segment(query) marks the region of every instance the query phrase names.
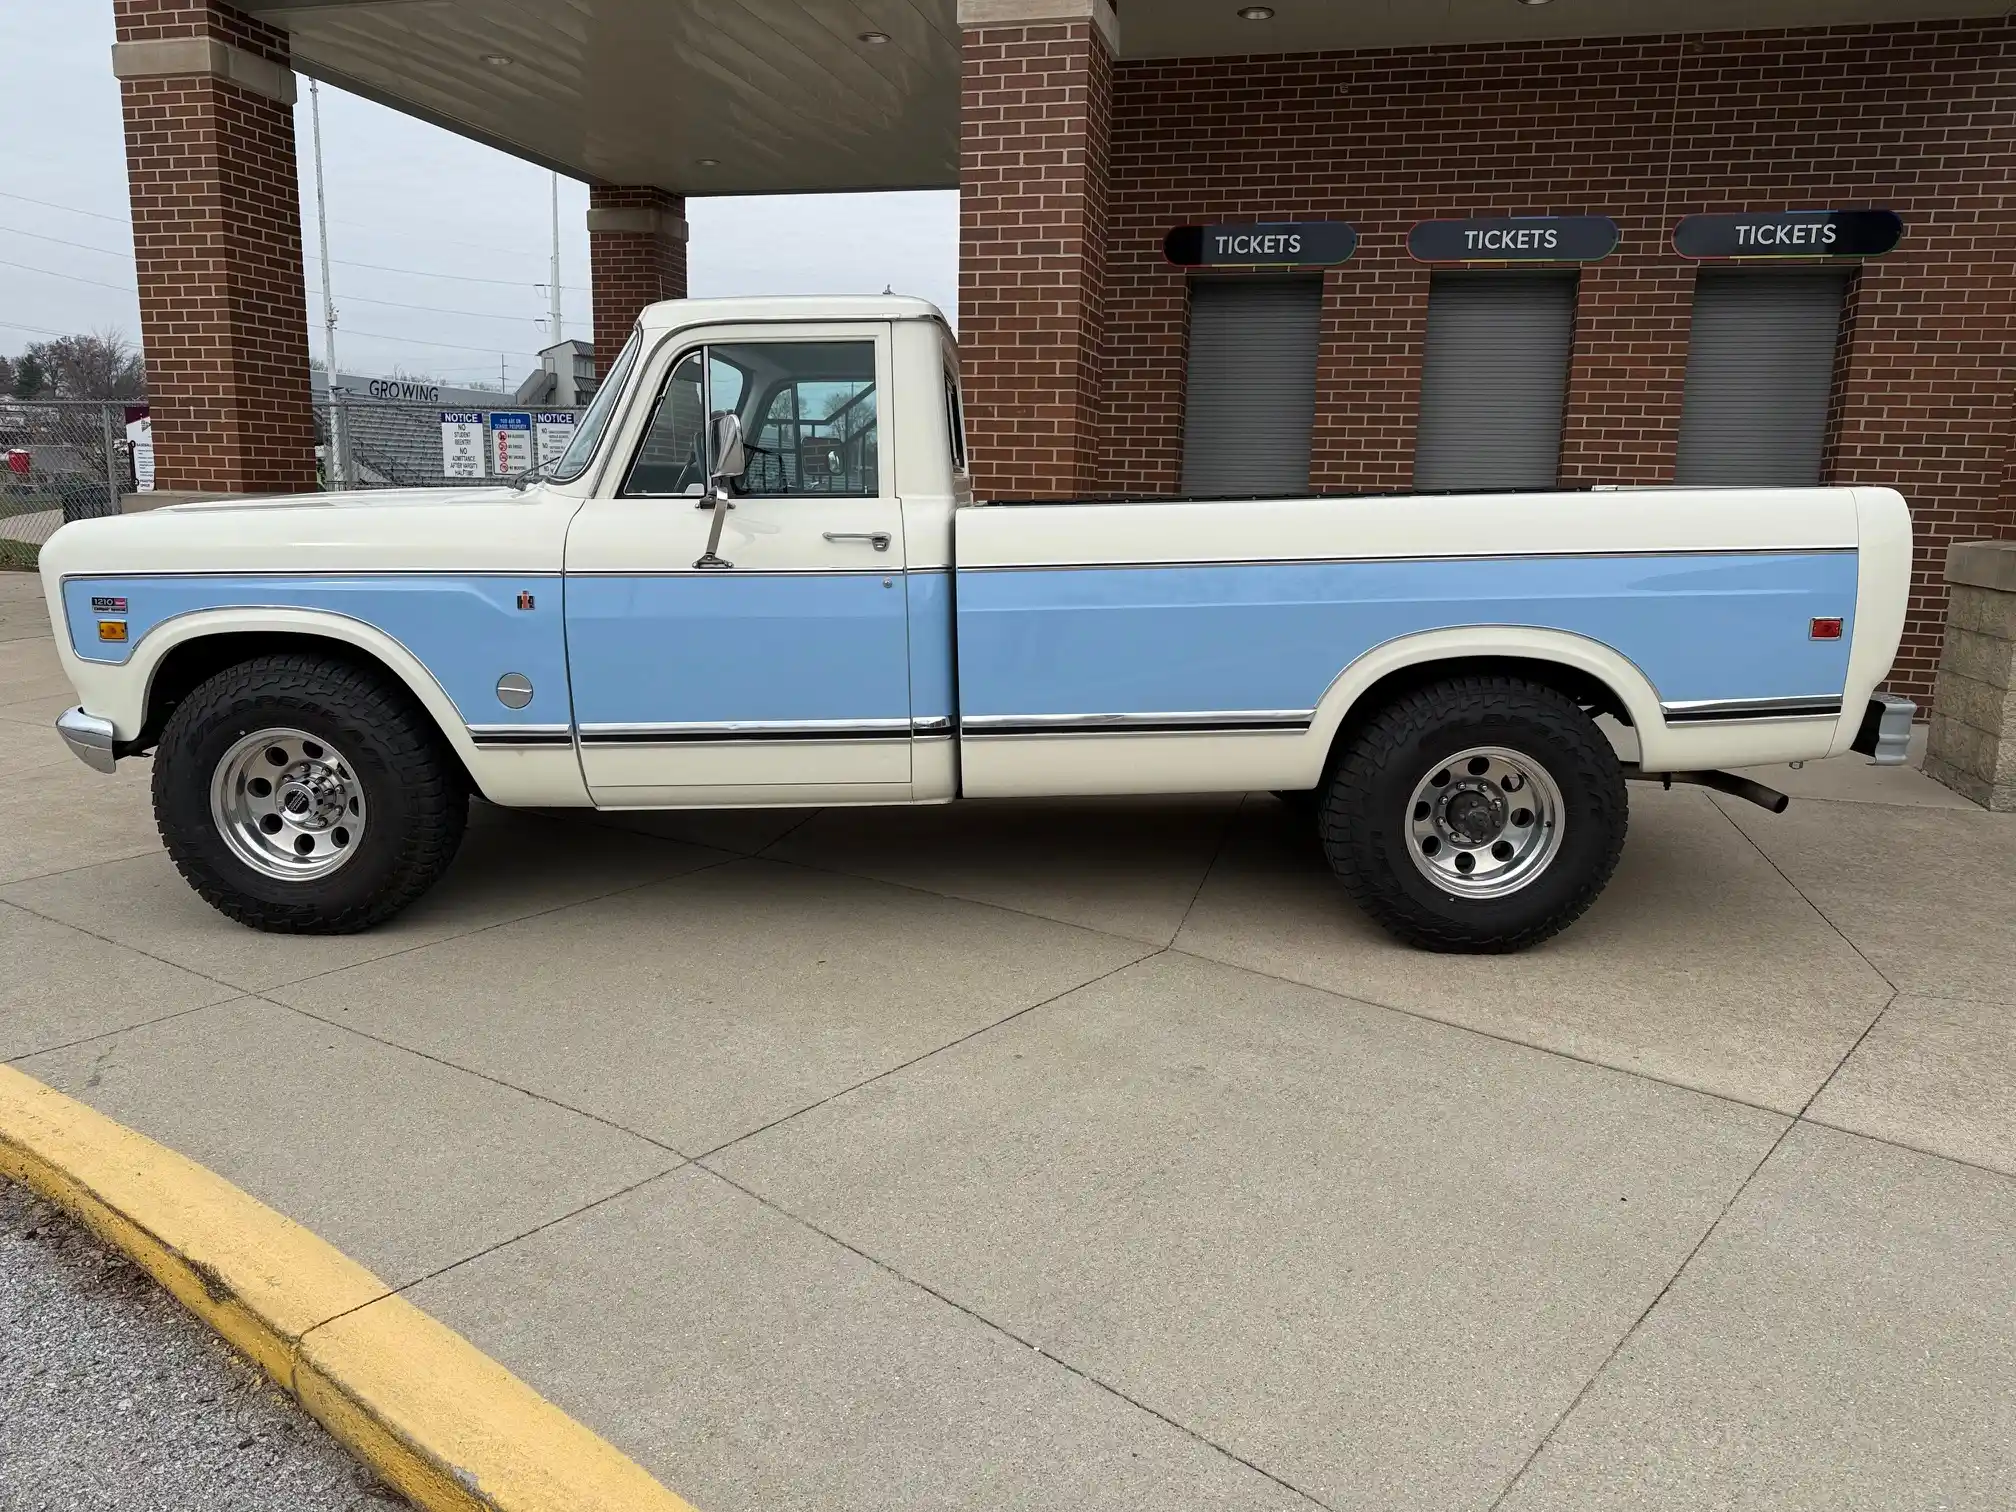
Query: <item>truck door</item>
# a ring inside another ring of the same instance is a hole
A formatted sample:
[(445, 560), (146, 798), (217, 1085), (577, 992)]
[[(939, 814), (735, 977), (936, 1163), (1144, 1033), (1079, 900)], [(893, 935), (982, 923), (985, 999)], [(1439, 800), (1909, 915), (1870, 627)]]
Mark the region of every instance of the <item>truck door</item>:
[[(681, 333), (646, 362), (638, 391), (651, 395), (648, 419), (599, 493), (577, 516), (568, 535), (566, 605), (570, 671), (583, 769), (592, 797), (604, 807), (902, 800), (912, 777), (903, 523), (878, 424), (892, 369), (889, 325), (858, 324), (726, 327)], [(717, 564), (701, 567), (714, 511), (709, 495), (709, 414), (740, 415), (749, 467), (722, 525)]]

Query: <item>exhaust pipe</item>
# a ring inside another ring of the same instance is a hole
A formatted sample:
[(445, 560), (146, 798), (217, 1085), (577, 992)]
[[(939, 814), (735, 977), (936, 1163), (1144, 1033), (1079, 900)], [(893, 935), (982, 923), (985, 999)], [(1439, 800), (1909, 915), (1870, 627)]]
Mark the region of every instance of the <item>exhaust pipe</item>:
[(1660, 782), (1669, 790), (1676, 783), (1712, 788), (1749, 801), (1775, 814), (1785, 812), (1790, 802), (1788, 795), (1753, 780), (1723, 771), (1680, 771), (1665, 773), (1645, 773), (1633, 762), (1624, 765), (1624, 776), (1631, 781)]

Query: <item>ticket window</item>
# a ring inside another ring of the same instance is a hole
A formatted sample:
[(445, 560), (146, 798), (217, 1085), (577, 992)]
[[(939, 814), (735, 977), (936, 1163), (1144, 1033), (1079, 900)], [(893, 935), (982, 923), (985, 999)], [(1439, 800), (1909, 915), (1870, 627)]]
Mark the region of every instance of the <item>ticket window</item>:
[(1821, 482), (1826, 429), (1848, 277), (1842, 270), (1717, 270), (1702, 270), (1696, 281), (1675, 478), (1682, 485), (1809, 486)]
[(1576, 275), (1556, 272), (1452, 273), (1435, 274), (1430, 283), (1414, 473), (1417, 489), (1553, 488), (1557, 479), (1576, 296)]
[(1292, 495), (1308, 491), (1322, 300), (1321, 278), (1197, 280), (1191, 284), (1182, 489), (1188, 495)]

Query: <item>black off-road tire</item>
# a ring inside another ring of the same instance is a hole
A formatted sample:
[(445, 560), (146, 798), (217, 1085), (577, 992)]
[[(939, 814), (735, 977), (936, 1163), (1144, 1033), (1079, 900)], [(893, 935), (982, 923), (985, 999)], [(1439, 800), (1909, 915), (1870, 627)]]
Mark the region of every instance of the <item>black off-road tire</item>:
[[(467, 778), (431, 720), (404, 690), (366, 669), (314, 655), (279, 654), (256, 658), (219, 673), (187, 695), (166, 724), (154, 757), (152, 792), (157, 825), (171, 859), (194, 890), (220, 912), (249, 927), (273, 933), (340, 934), (366, 930), (403, 910), (436, 882), (453, 859), (467, 823)], [(298, 881), (267, 877), (234, 854), (212, 818), (211, 782), (219, 761), (244, 736), (266, 728), (296, 728), (344, 753), (363, 787), (369, 817), (354, 855), (326, 877)]]
[[(1330, 780), (1319, 823), (1326, 857), (1351, 896), (1370, 917), (1404, 943), (1437, 952), (1502, 953), (1526, 949), (1562, 931), (1590, 906), (1614, 873), (1625, 839), (1629, 812), (1621, 766), (1608, 740), (1581, 707), (1551, 688), (1505, 676), (1470, 676), (1423, 686), (1376, 712), (1351, 738)], [(1519, 890), (1497, 898), (1463, 898), (1431, 882), (1413, 862), (1408, 820), (1416, 784), (1452, 755), (1476, 747), (1503, 747), (1543, 766), (1560, 791), (1563, 807), (1560, 845), (1551, 862)]]

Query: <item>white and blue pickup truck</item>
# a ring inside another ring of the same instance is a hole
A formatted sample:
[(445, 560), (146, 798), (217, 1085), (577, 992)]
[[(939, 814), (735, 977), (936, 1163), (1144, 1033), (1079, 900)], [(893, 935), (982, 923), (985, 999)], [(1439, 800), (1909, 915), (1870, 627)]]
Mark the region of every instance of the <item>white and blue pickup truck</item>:
[(1706, 783), (1782, 808), (1783, 797), (1721, 769), (1845, 754), (1902, 761), (1913, 706), (1876, 693), (1901, 640), (1911, 559), (1911, 520), (1895, 491), (1865, 487), (1012, 502), (975, 500), (968, 479), (956, 346), (942, 314), (922, 301), (890, 298), (684, 300), (647, 309), (562, 459), (504, 486), (221, 500), (64, 526), (40, 557), (64, 666), (82, 702), (58, 726), (90, 766), (153, 752), (152, 795), (167, 850), (195, 890), (234, 920), (268, 931), (349, 932), (381, 922), (425, 892), (455, 856), (472, 793), (498, 805), (622, 809), (938, 803), (979, 797), (1273, 791), (1306, 813), (1347, 892), (1398, 938), (1429, 949), (1500, 952), (1544, 940), (1586, 910), (1611, 875), (1625, 838), (1627, 777)]

